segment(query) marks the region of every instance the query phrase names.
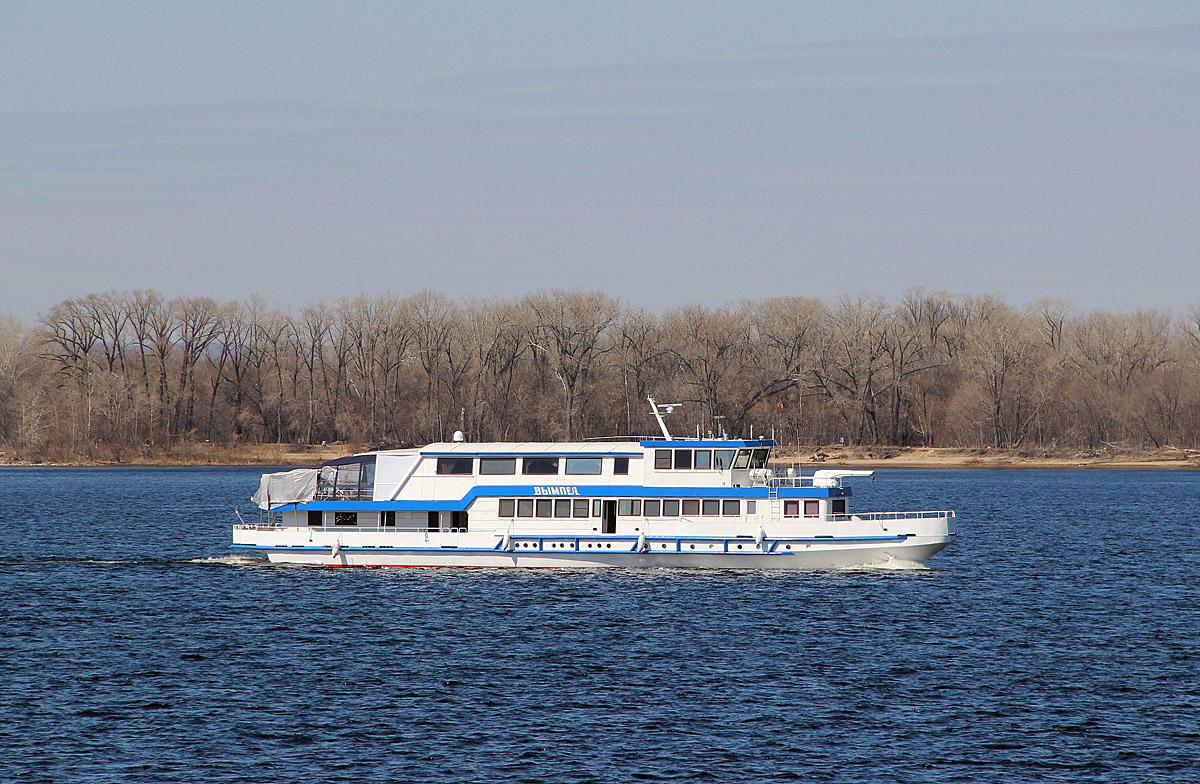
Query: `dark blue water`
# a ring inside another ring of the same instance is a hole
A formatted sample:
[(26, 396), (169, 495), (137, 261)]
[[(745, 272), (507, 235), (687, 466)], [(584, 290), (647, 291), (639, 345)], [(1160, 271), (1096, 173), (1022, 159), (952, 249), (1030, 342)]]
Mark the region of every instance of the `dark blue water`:
[(258, 469), (8, 469), (0, 478), (0, 780), (28, 782), (482, 781), (561, 782), (804, 780), (846, 782), (1052, 781), (1200, 782), (1200, 474), (1193, 472), (884, 472), (876, 483), (859, 482), (856, 508), (958, 508), (960, 539), (925, 571), (791, 574), (638, 570), (593, 573), (450, 570), (336, 570), (258, 565), (227, 557), (233, 504), (251, 494)]

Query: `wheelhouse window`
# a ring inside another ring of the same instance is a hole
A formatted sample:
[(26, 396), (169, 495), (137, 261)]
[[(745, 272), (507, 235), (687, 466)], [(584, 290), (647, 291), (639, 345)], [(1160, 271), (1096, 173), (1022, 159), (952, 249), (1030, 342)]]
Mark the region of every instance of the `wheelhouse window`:
[(769, 455), (769, 449), (754, 449), (751, 460), (750, 467), (754, 469), (762, 468), (766, 467)]
[(819, 514), (819, 501), (815, 500), (806, 500), (804, 503), (804, 517), (817, 517)]
[(599, 475), (602, 471), (602, 458), (566, 458), (565, 473), (569, 475)]
[(559, 472), (559, 459), (555, 457), (550, 458), (544, 457), (536, 458), (523, 458), (522, 471), (523, 475), (557, 475)]
[(674, 469), (691, 469), (692, 465), (692, 450), (688, 449), (678, 449), (674, 451)]
[(740, 516), (740, 500), (724, 500), (722, 503), (722, 516)]
[(516, 504), (515, 499), (499, 499), (499, 517), (514, 517), (515, 515)]
[(735, 458), (732, 464), (732, 468), (737, 469), (744, 469), (748, 467), (750, 463), (751, 454), (751, 450), (738, 450)]
[(705, 499), (702, 503), (702, 514), (706, 516), (715, 516), (720, 514), (720, 501), (715, 499)]
[(847, 504), (846, 499), (841, 498), (831, 500), (831, 513), (835, 515), (845, 515), (846, 513)]
[(616, 457), (613, 462), (613, 475), (629, 475), (629, 457)]
[(694, 467), (699, 470), (702, 469), (710, 469), (711, 467), (712, 454), (711, 450), (696, 450), (695, 453)]
[(736, 452), (735, 450), (714, 450), (714, 464), (716, 468), (724, 470), (732, 466)]
[(469, 475), (473, 473), (474, 462), (473, 458), (456, 458), (438, 458), (436, 472), (440, 475)]
[(799, 517), (800, 513), (800, 500), (784, 500), (784, 517)]
[(670, 449), (656, 449), (654, 452), (654, 466), (655, 470), (669, 470), (672, 466), (672, 454)]
[(484, 475), (511, 475), (516, 473), (516, 458), (480, 458), (479, 474)]
[(325, 464), (320, 468), (315, 500), (338, 500), (349, 501), (372, 500), (376, 460), (374, 455), (344, 458)]

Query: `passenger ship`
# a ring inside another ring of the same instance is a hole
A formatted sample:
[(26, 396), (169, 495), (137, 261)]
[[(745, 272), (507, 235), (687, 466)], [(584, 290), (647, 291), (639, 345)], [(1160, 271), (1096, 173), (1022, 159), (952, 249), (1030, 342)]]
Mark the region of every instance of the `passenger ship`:
[(560, 443), (466, 443), (458, 432), (454, 440), (414, 449), (383, 450), (337, 459), (318, 467), (264, 475), (252, 500), (260, 507), (259, 520), (234, 525), (232, 548), (265, 554), (269, 561), (330, 566), (613, 567), (651, 567), (787, 569), (831, 569), (899, 563), (920, 564), (952, 542), (954, 511), (852, 513), (845, 479), (872, 476), (873, 471), (821, 469), (809, 476), (769, 468), (774, 439), (672, 438), (661, 415), (675, 408), (650, 401), (663, 437), (623, 441)]

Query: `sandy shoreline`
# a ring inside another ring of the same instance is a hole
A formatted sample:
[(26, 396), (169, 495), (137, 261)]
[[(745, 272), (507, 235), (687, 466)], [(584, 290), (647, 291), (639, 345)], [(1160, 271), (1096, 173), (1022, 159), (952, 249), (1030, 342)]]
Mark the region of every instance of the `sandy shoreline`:
[[(1148, 449), (1129, 449), (1106, 447), (1099, 450), (1056, 450), (936, 448), (805, 446), (800, 451), (800, 466), (810, 470), (819, 467), (945, 469), (1200, 469), (1200, 451), (1172, 448)], [(109, 466), (166, 467), (203, 466), (313, 466), (328, 460), (373, 448), (369, 446), (336, 443), (310, 447), (282, 444), (261, 444), (230, 447), (207, 444), (192, 444), (179, 447), (164, 455), (103, 460), (81, 459), (60, 462), (19, 460), (0, 449), (0, 466), (104, 467)], [(796, 464), (796, 450), (786, 448), (777, 452), (776, 464), (782, 466)]]

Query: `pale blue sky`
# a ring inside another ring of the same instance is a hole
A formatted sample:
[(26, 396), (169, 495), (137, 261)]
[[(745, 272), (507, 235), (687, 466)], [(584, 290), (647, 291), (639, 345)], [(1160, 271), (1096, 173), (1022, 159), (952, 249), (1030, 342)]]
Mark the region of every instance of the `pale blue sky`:
[(289, 305), (384, 289), (404, 295), (430, 286), (451, 295), (514, 295), (541, 288), (595, 288), (652, 308), (781, 295), (897, 294), (910, 285), (1000, 295), (1017, 305), (1044, 296), (1068, 299), (1086, 309), (1187, 308), (1200, 302), (1200, 9), (1196, 2), (1096, 2), (380, 3), (26, 3), (0, 1), (0, 309), (31, 321), (64, 297), (131, 287), (238, 300), (254, 293)]

